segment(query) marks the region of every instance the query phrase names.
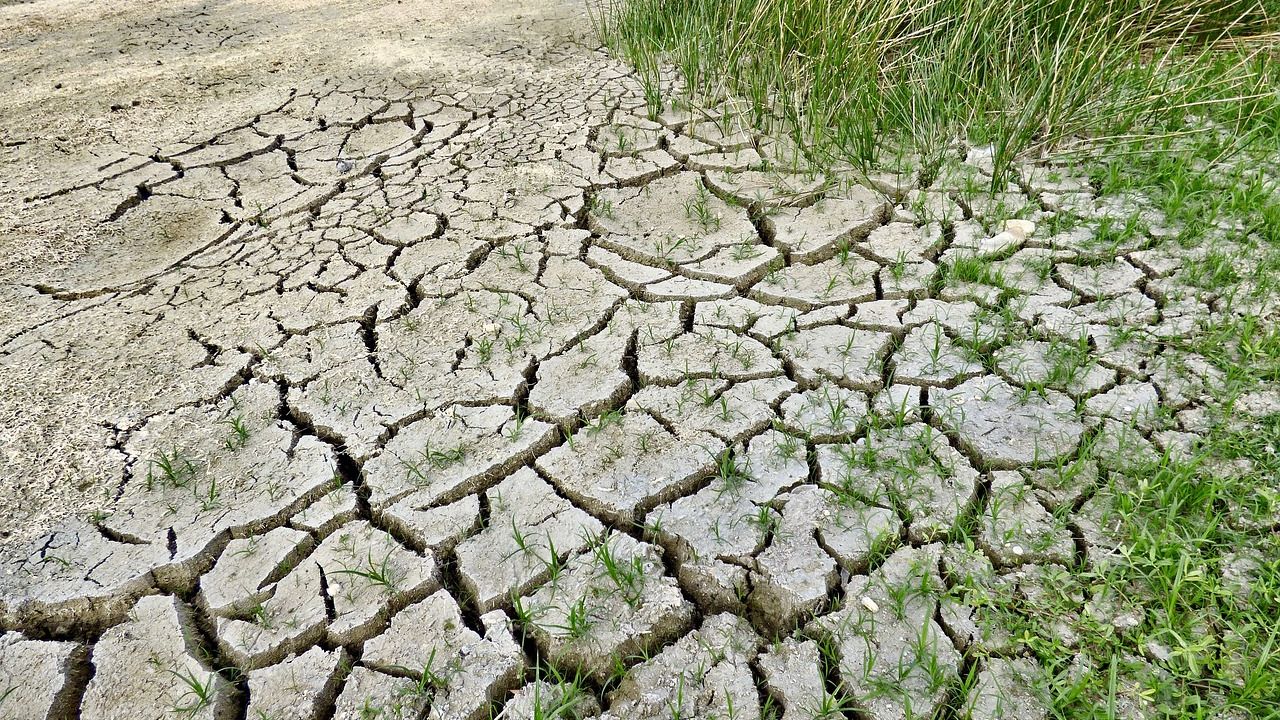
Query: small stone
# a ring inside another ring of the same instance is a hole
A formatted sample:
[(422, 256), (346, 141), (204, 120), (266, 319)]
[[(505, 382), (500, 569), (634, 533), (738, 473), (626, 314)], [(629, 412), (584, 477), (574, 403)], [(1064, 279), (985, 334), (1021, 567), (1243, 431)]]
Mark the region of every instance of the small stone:
[(1002, 254), (1011, 249), (1016, 249), (1024, 239), (1016, 234), (1008, 231), (997, 233), (997, 234), (980, 242), (978, 248), (979, 254), (985, 256), (998, 255)]
[(1033, 234), (1036, 228), (1036, 224), (1030, 221), (1021, 219), (1011, 219), (1006, 221), (1005, 226), (1005, 232), (1012, 234), (1020, 240), (1024, 240), (1028, 237)]
[(1130, 611), (1119, 614), (1114, 618), (1112, 623), (1115, 628), (1123, 633), (1134, 629), (1140, 626), (1143, 621), (1142, 613), (1138, 611)]

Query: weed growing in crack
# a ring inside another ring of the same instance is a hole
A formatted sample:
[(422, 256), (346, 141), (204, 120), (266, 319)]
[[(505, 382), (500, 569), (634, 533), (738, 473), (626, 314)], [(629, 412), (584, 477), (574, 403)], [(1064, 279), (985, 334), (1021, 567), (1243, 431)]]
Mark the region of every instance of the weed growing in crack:
[(516, 442), (522, 437), (526, 417), (525, 413), (518, 407), (513, 411), (513, 420), (504, 434), (509, 442)]
[(682, 671), (677, 677), (677, 681), (674, 700), (668, 700), (667, 703), (669, 714), (671, 720), (685, 720), (684, 707), (684, 697), (685, 675)]
[(1002, 272), (994, 267), (991, 260), (975, 255), (962, 255), (955, 258), (948, 264), (944, 266), (944, 280), (966, 283), (975, 283), (1003, 289), (1007, 287), (1005, 279)]
[(491, 360), (493, 356), (493, 349), (495, 338), (488, 336), (482, 336), (475, 339), (473, 345), (476, 351), (479, 362), (483, 365), (487, 365)]
[(534, 694), (531, 720), (566, 720), (579, 717), (579, 710), (590, 701), (590, 695), (580, 674), (576, 672), (572, 677), (568, 677), (553, 667), (549, 669), (551, 684), (555, 689), (554, 698), (544, 698), (542, 694), (542, 670), (540, 666), (535, 674)]
[(200, 503), (202, 511), (207, 512), (221, 506), (220, 491), (216, 477), (211, 477), (207, 491), (195, 493)]
[(892, 278), (896, 281), (901, 282), (906, 275), (907, 264), (907, 256), (906, 251), (899, 251), (895, 260), (889, 267), (889, 271)]
[(732, 246), (731, 258), (736, 261), (743, 262), (759, 257), (763, 252), (759, 246), (751, 242), (742, 242)]
[(699, 403), (703, 407), (710, 407), (716, 400), (716, 388), (712, 383), (705, 381), (701, 381), (690, 378), (686, 383), (685, 391), (678, 402), (677, 409), (680, 410), (683, 402), (688, 395), (692, 395)]
[(619, 461), (625, 456), (625, 450), (621, 447), (614, 445), (609, 445), (604, 450), (604, 457), (603, 461), (606, 466), (610, 466)]
[(616, 136), (616, 150), (619, 155), (629, 155), (634, 151), (636, 147), (634, 142), (625, 132), (619, 131)]
[(745, 518), (747, 522), (754, 526), (761, 537), (766, 537), (774, 533), (777, 529), (780, 523), (781, 519), (779, 515), (769, 507), (765, 505), (759, 505), (756, 510)]
[(411, 693), (420, 696), (427, 696), (446, 689), (451, 679), (462, 670), (458, 659), (454, 659), (443, 667), (437, 667), (436, 660), (438, 649), (433, 647), (430, 652), (427, 659), (418, 671), (398, 665), (396, 669), (411, 675), (416, 675), (417, 679)]
[(513, 591), (511, 595), (512, 613), (517, 624), (521, 627), (522, 631), (528, 631), (540, 627), (537, 618), (546, 612), (547, 608), (532, 608), (527, 606), (523, 597)]
[(837, 694), (824, 690), (821, 698), (814, 706), (805, 708), (805, 712), (809, 713), (813, 720), (823, 720), (842, 719), (853, 713), (857, 708), (852, 699), (842, 694)]
[[(210, 673), (202, 680), (192, 671), (188, 669), (177, 670), (172, 668), (163, 668), (167, 673), (180, 680), (185, 690), (170, 709), (176, 716), (188, 720), (194, 718), (213, 702), (216, 676)], [(159, 661), (151, 660), (154, 666), (160, 669)]]
[(786, 432), (786, 430), (781, 421), (775, 418), (772, 424), (773, 430), (780, 434), (781, 438), (774, 450), (777, 455), (780, 459), (787, 460), (795, 458), (804, 447), (803, 442), (798, 438)]
[(513, 542), (516, 546), (517, 550), (509, 554), (503, 558), (505, 560), (519, 553), (531, 556), (536, 555), (533, 545), (529, 542), (529, 538), (522, 532), (513, 515), (511, 521)]
[(655, 435), (653, 431), (646, 431), (637, 436), (637, 449), (641, 455), (646, 455), (651, 452)]
[(646, 518), (643, 525), (639, 529), (643, 529), (646, 537), (662, 537), (664, 525), (663, 524), (662, 512), (653, 512), (653, 514)]
[(729, 423), (733, 418), (734, 414), (730, 409), (727, 398), (725, 396), (721, 396), (718, 401), (718, 409), (717, 416), (720, 421), (724, 423)]
[(538, 556), (546, 571), (548, 576), (548, 582), (554, 585), (559, 579), (565, 567), (565, 564), (556, 548), (552, 537), (548, 534), (547, 539), (548, 548), (546, 558)]
[(529, 268), (526, 257), (526, 253), (522, 244), (518, 242), (513, 241), (504, 244), (499, 247), (497, 251), (498, 255), (505, 259), (513, 259), (517, 268), (523, 272), (528, 272)]
[(246, 615), (249, 621), (262, 628), (270, 630), (274, 627), (274, 622), (269, 611), (261, 601), (248, 608)]
[(685, 237), (674, 238), (667, 236), (654, 239), (654, 253), (673, 269), (676, 265), (675, 254), (682, 249), (687, 253), (697, 253), (698, 247), (693, 238)]
[(598, 195), (593, 196), (588, 204), (588, 210), (590, 214), (609, 219), (615, 219), (616, 215), (616, 209), (611, 201)]

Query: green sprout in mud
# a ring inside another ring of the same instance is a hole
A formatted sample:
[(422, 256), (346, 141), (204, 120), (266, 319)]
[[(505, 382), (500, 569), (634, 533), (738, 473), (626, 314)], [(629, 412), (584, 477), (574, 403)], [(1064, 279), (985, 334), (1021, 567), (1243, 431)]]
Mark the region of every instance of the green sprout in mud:
[(539, 628), (538, 618), (547, 612), (547, 607), (531, 607), (526, 604), (526, 599), (513, 591), (510, 596), (513, 618), (523, 632)]
[(741, 262), (753, 259), (761, 255), (763, 251), (758, 245), (750, 242), (742, 242), (734, 245), (731, 254), (733, 260)]
[(685, 390), (678, 401), (678, 407), (682, 407), (684, 402), (687, 397), (692, 396), (703, 407), (709, 407), (716, 401), (716, 392), (714, 384), (704, 381), (700, 381), (690, 378), (686, 383)]
[(636, 145), (632, 139), (624, 132), (619, 130), (616, 136), (616, 146), (618, 154), (623, 155), (629, 155), (636, 149)]
[(699, 182), (694, 196), (685, 202), (684, 208), (687, 217), (697, 223), (704, 232), (720, 230), (721, 220), (718, 214), (711, 208), (710, 199), (710, 192)]
[(991, 286), (1002, 289), (1006, 287), (1006, 281), (1002, 273), (994, 267), (992, 261), (975, 255), (964, 255), (953, 259), (946, 269), (947, 277), (956, 281), (966, 283), (973, 283)]
[(837, 243), (835, 256), (840, 266), (847, 266), (852, 257), (856, 257), (852, 251), (852, 245), (848, 239), (842, 239)]
[[(211, 674), (206, 675), (204, 679), (199, 678), (196, 673), (188, 669), (176, 670), (172, 668), (164, 668), (165, 671), (180, 681), (183, 687), (183, 692), (170, 709), (176, 716), (185, 720), (191, 720), (212, 704), (215, 690), (215, 675)], [(159, 668), (159, 661), (153, 659), (148, 662)]]
[(595, 541), (592, 551), (593, 556), (605, 575), (622, 595), (625, 602), (634, 609), (639, 605), (644, 585), (644, 562), (642, 556), (634, 555), (627, 559), (618, 556), (608, 539), (600, 538)]
[(594, 215), (608, 219), (614, 219), (616, 216), (616, 210), (614, 204), (606, 198), (596, 195), (591, 198), (589, 202), (589, 212)]
[(890, 274), (896, 282), (900, 282), (905, 278), (907, 266), (907, 255), (905, 251), (899, 251), (894, 262), (889, 267)]
[(224, 421), (230, 431), (229, 436), (225, 441), (225, 447), (229, 450), (238, 450), (244, 448), (248, 443), (250, 436), (250, 431), (246, 423), (242, 414), (238, 414)]
[(730, 408), (726, 397), (722, 395), (717, 401), (718, 409), (716, 415), (721, 422), (728, 423), (732, 420), (734, 413)]
[(616, 409), (602, 413), (594, 422), (590, 423), (586, 426), (586, 433), (590, 436), (594, 436), (613, 426), (621, 424), (623, 417), (622, 411)]
[(621, 460), (625, 455), (625, 451), (622, 447), (615, 445), (609, 445), (604, 448), (604, 461), (605, 465), (611, 465)]
[(821, 699), (812, 707), (806, 709), (814, 720), (830, 720), (843, 719), (855, 711), (857, 707), (852, 698), (842, 694), (837, 694), (824, 690)]
[(392, 668), (398, 673), (411, 677), (416, 676), (416, 680), (411, 687), (404, 688), (403, 692), (404, 696), (425, 697), (446, 689), (452, 677), (460, 671), (460, 661), (456, 658), (451, 662), (438, 665), (437, 661), (438, 649), (433, 647), (430, 651), (427, 659), (419, 669), (398, 665)]
[(851, 410), (844, 395), (838, 392), (833, 396), (829, 387), (824, 386), (822, 402), (826, 415), (827, 425), (833, 430), (842, 430), (852, 418)]
[(547, 537), (547, 552), (545, 557), (540, 556), (536, 556), (543, 566), (548, 576), (548, 581), (554, 585), (558, 580), (562, 573), (565, 567), (565, 563), (555, 545), (554, 540), (549, 534)]
[(211, 477), (207, 491), (195, 493), (201, 505), (202, 511), (207, 512), (221, 506), (220, 491), (216, 477)]
[(585, 705), (590, 697), (580, 674), (575, 673), (571, 678), (553, 668), (549, 668), (551, 683), (557, 691), (553, 698), (543, 698), (542, 669), (538, 668), (535, 674), (534, 694), (531, 720), (573, 720), (583, 715), (581, 706)]
[(555, 627), (566, 632), (571, 639), (579, 639), (587, 636), (596, 622), (586, 604), (586, 596), (578, 598), (569, 608), (565, 616), (565, 624)]
[(646, 455), (650, 453), (653, 447), (655, 436), (654, 431), (645, 431), (638, 436), (637, 441), (637, 448), (641, 455)]
[(698, 245), (693, 238), (683, 236), (676, 238), (667, 236), (654, 239), (654, 251), (670, 267), (675, 267), (675, 253), (682, 249), (687, 253), (695, 253), (698, 249)]
[(739, 458), (732, 448), (728, 448), (717, 454), (711, 453), (715, 464), (715, 476), (720, 484), (721, 492), (735, 492), (740, 489), (748, 482), (752, 480), (749, 461), (745, 458)]
[(466, 457), (470, 447), (464, 442), (452, 447), (438, 448), (432, 448), (429, 441), (424, 447), (413, 460), (400, 459), (401, 464), (406, 470), (409, 479), (418, 482), (429, 482), (428, 472), (442, 470), (462, 462)]
[(335, 575), (348, 575), (364, 579), (373, 587), (380, 588), (388, 593), (393, 593), (404, 578), (404, 571), (394, 568), (390, 562), (392, 552), (390, 548), (380, 561), (375, 561), (371, 550), (369, 551), (364, 564), (353, 568), (346, 568), (330, 572)]
[(765, 505), (761, 505), (756, 508), (754, 512), (746, 516), (745, 520), (755, 527), (761, 536), (769, 536), (775, 532), (780, 522), (780, 518), (776, 511)]
[(148, 490), (153, 490), (157, 481), (162, 481), (172, 488), (183, 488), (193, 484), (201, 467), (192, 459), (175, 447), (169, 453), (162, 450), (158, 451), (156, 455), (148, 464), (146, 484)]
[(530, 341), (538, 338), (541, 334), (540, 330), (533, 328), (524, 315), (513, 314), (510, 318), (506, 318), (514, 334), (503, 338), (504, 347), (509, 355), (513, 355)]
[(255, 624), (265, 629), (272, 629), (274, 623), (269, 610), (263, 603), (259, 602), (249, 608), (247, 612), (248, 618)]
[(487, 336), (482, 336), (475, 338), (473, 345), (476, 351), (477, 357), (481, 364), (488, 364), (493, 356), (494, 338)]
[(499, 256), (505, 259), (514, 259), (516, 266), (520, 271), (525, 272), (529, 270), (526, 257), (526, 251), (521, 243), (512, 241), (505, 244), (499, 247), (498, 252)]
[(518, 407), (514, 410), (512, 422), (504, 434), (509, 442), (517, 442), (523, 434), (524, 426), (527, 416), (524, 410)]
[(506, 557), (510, 557), (520, 553), (531, 556), (536, 556), (536, 551), (530, 539), (521, 529), (514, 515), (511, 517), (512, 538), (517, 550)]

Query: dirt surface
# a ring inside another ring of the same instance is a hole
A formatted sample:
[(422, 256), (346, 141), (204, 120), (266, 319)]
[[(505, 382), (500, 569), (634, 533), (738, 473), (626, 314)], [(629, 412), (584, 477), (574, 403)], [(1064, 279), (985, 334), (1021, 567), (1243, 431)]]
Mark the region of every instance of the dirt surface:
[[(991, 195), (990, 151), (963, 148), (927, 187), (916, 173), (878, 172), (860, 182), (816, 172), (790, 143), (756, 134), (728, 105), (649, 114), (645, 87), (595, 46), (583, 8), (570, 2), (271, 2), (201, 4), (41, 2), (0, 6), (0, 113), (0, 498), (0, 716), (24, 718), (477, 718), (586, 717), (821, 718), (834, 701), (885, 720), (960, 708), (975, 717), (1046, 717), (1046, 697), (1034, 658), (1020, 656), (987, 598), (1044, 598), (1065, 569), (1105, 563), (1118, 552), (1099, 477), (1186, 444), (1205, 428), (1201, 405), (1222, 376), (1202, 358), (1161, 344), (1211, 314), (1214, 298), (1191, 287), (1192, 250), (1170, 245), (1158, 211), (1104, 196), (1067, 169), (1023, 166), (1018, 183)], [(1141, 211), (1146, 230), (1117, 240), (1099, 225)], [(1067, 209), (1085, 221), (1048, 228)]]
[[(227, 235), (233, 224), (292, 195), (287, 167), (279, 169), (286, 186), (219, 202), (209, 194), (230, 194), (227, 188), (206, 186), (124, 216), (139, 184), (164, 180), (147, 161), (225, 137), (302, 93), (310, 97), (332, 96), (339, 87), (368, 99), (350, 99), (326, 108), (295, 100), (289, 114), (313, 123), (333, 114), (335, 122), (353, 122), (407, 88), (474, 88), (514, 74), (548, 79), (582, 72), (581, 66), (539, 62), (542, 53), (583, 40), (588, 29), (576, 4), (501, 2), (286, 2), (45, 2), (6, 4), (0, 11), (0, 81), (8, 89), (0, 99), (0, 330), (8, 341), (72, 308), (49, 300), (58, 295), (89, 295), (151, 277), (182, 257)], [(6, 362), (0, 368), (0, 420), (4, 435), (0, 457), (0, 489), (10, 501), (0, 513), (0, 536), (29, 536), (58, 518), (102, 508), (118, 483), (120, 466), (108, 450), (111, 427), (129, 412), (122, 386), (138, 400), (158, 389), (134, 376), (106, 373), (81, 359), (65, 369)], [(331, 167), (307, 182), (333, 187), (338, 177)], [(210, 161), (216, 167), (240, 152), (236, 149)], [(283, 125), (262, 133), (300, 131)]]

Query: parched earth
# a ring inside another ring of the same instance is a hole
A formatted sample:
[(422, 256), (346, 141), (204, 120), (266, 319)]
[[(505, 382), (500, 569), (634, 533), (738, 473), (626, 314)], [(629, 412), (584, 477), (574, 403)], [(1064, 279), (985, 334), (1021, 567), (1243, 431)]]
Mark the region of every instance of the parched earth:
[[(598, 48), (578, 6), (405, 4), (297, 6), (293, 15), (250, 3), (119, 8), (103, 21), (86, 6), (64, 24), (46, 2), (2, 7), (5, 75), (49, 81), (75, 64), (181, 65), (118, 96), (99, 124), (81, 107), (34, 94), (5, 108), (4, 282), (0, 337), (2, 531), (0, 582), (0, 714), (7, 718), (539, 718), (695, 718), (825, 717), (837, 694), (877, 720), (924, 716), (945, 705), (975, 717), (1045, 717), (1047, 700), (1035, 666), (983, 599), (1053, 595), (1063, 574), (1115, 556), (1115, 521), (1097, 490), (1110, 470), (1188, 445), (1204, 427), (1202, 404), (1221, 372), (1163, 343), (1215, 312), (1213, 295), (1188, 289), (1194, 252), (1169, 245), (1159, 215), (1058, 168), (1027, 165), (1005, 193), (976, 192), (991, 167), (982, 150), (964, 151), (935, 179), (884, 171), (863, 182), (809, 171), (797, 148), (746, 129), (727, 105), (649, 115), (644, 86)], [(1150, 229), (1119, 241), (1098, 226), (1138, 208)], [(379, 41), (370, 28), (389, 12), (422, 12)], [(69, 36), (84, 57), (49, 59), (46, 51)], [(1097, 222), (1058, 228), (1050, 221), (1063, 207)], [(33, 131), (17, 120), (54, 103)]]

